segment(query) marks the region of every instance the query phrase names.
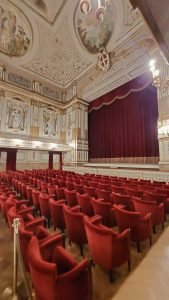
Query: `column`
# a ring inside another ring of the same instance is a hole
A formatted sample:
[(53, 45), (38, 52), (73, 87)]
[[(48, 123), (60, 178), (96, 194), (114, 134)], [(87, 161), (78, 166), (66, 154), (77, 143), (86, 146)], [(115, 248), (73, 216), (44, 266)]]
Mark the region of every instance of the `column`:
[(60, 165), (59, 169), (62, 170), (63, 161), (62, 160), (62, 152), (60, 152), (59, 155), (59, 161)]
[(86, 162), (87, 164), (88, 160), (88, 103), (85, 103), (85, 101), (80, 100), (77, 98), (75, 102), (72, 105), (72, 113), (74, 116), (74, 122), (72, 130), (72, 138), (71, 142), (72, 150), (70, 156), (70, 163), (72, 163), (72, 165), (82, 165)]
[(10, 170), (15, 171), (16, 171), (16, 163), (17, 153), (17, 149), (7, 149), (6, 152), (7, 152), (6, 167), (6, 171)]
[(49, 169), (53, 169), (53, 152), (51, 151), (49, 151), (49, 162), (48, 167)]
[(160, 72), (158, 76), (153, 79), (157, 80), (158, 102), (159, 117), (158, 120), (158, 128), (159, 150), (159, 166), (160, 170), (169, 170), (169, 66), (165, 60), (164, 56), (158, 55), (157, 59), (156, 60), (157, 64), (157, 68)]

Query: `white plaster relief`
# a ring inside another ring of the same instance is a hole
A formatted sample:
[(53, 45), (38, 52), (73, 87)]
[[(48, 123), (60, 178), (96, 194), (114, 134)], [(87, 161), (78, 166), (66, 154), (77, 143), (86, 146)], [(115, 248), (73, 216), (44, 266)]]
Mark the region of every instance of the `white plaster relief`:
[(48, 78), (53, 81), (64, 86), (74, 78), (81, 72), (88, 67), (90, 63), (83, 59), (80, 53), (77, 49), (71, 37), (66, 20), (64, 20), (57, 32), (57, 34), (55, 35), (44, 27), (41, 27), (40, 36), (41, 34), (40, 41), (40, 47), (38, 52), (30, 64), (25, 65), (25, 69), (26, 68), (38, 74)]

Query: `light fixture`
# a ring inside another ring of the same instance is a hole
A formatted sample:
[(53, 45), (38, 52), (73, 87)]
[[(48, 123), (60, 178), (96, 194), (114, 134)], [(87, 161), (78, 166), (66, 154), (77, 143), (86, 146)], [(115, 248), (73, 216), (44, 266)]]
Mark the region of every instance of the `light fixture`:
[[(108, 0), (97, 0), (97, 8), (95, 13), (98, 20), (101, 20), (99, 21), (103, 22), (106, 11), (106, 7), (108, 2)], [(91, 5), (91, 1), (89, 0), (80, 0), (80, 4), (79, 4), (81, 12), (86, 15), (89, 13), (92, 7)]]
[(162, 78), (162, 76), (160, 76), (160, 70), (156, 67), (156, 63), (155, 59), (153, 59), (149, 62), (150, 70), (152, 73), (153, 77), (153, 81), (152, 83), (155, 87), (165, 91), (168, 87), (169, 89), (169, 76), (165, 77), (167, 78)]

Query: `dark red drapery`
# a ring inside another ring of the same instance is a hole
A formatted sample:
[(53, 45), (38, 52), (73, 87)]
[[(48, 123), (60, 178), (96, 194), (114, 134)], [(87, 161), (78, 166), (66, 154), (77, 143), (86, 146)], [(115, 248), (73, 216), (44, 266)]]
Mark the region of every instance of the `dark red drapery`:
[(157, 122), (158, 114), (157, 95), (156, 88), (153, 87), (151, 83), (150, 78), (145, 75), (143, 75), (127, 83), (113, 91), (97, 99), (90, 104), (89, 109), (89, 159), (98, 158), (143, 157), (158, 157), (159, 155), (157, 132)]

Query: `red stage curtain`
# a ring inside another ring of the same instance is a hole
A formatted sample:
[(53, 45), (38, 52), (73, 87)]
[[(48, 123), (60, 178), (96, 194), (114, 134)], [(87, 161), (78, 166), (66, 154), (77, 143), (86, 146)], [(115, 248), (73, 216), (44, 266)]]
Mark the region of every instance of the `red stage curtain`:
[[(159, 155), (157, 132), (158, 105), (157, 102), (157, 93), (156, 88), (153, 87), (149, 79), (145, 75), (139, 77), (92, 102), (89, 107), (89, 159), (98, 158), (143, 157), (158, 157)], [(117, 99), (117, 95), (121, 97), (124, 99)], [(135, 91), (131, 91), (131, 89), (135, 89)], [(115, 97), (116, 101), (112, 101)]]

